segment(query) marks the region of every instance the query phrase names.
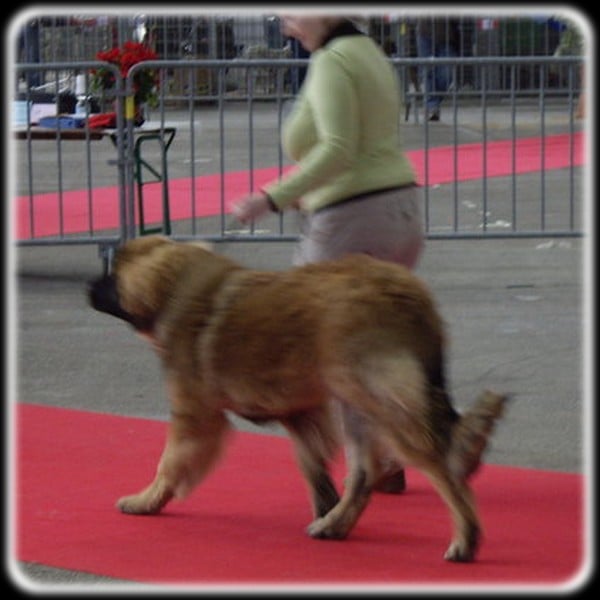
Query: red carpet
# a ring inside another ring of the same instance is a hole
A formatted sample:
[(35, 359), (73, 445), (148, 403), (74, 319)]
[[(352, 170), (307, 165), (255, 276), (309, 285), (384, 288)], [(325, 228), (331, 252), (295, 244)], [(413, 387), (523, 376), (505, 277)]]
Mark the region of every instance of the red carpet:
[[(584, 162), (583, 134), (579, 132), (573, 135), (563, 134), (542, 137), (524, 138), (515, 140), (513, 153), (513, 140), (488, 141), (485, 153), (483, 145), (479, 143), (464, 144), (456, 146), (456, 174), (455, 171), (455, 146), (433, 147), (428, 153), (429, 185), (440, 184), (477, 179), (484, 177), (497, 177), (511, 175), (513, 171), (517, 175), (545, 170), (582, 166)], [(408, 152), (421, 184), (425, 181), (425, 153), (421, 151)], [(573, 156), (571, 164), (571, 146), (573, 146)], [(486, 162), (484, 172), (484, 159)]]
[[(428, 155), (428, 185), (449, 183), (455, 180), (462, 181), (490, 177), (508, 176), (514, 172), (519, 175), (546, 169), (559, 169), (584, 165), (583, 134), (579, 132), (571, 136), (567, 134), (517, 139), (513, 150), (512, 140), (487, 142), (485, 154), (481, 143), (430, 148)], [(88, 190), (67, 191), (63, 193), (63, 234), (89, 231), (91, 217), (93, 231), (116, 228), (118, 221), (118, 190), (115, 186), (91, 189), (92, 215), (88, 209)], [(56, 236), (59, 232), (60, 204), (57, 192), (34, 195), (33, 227), (30, 216), (30, 202), (28, 197), (18, 197), (15, 214), (17, 239), (28, 239), (33, 237)], [(220, 195), (221, 185), (221, 174), (208, 174), (195, 179), (196, 206), (195, 217), (217, 216), (221, 211)], [(187, 219), (193, 215), (191, 203), (193, 181), (188, 178), (169, 181), (171, 216), (173, 220)], [(233, 200), (247, 193), (249, 188), (249, 171), (226, 172), (224, 182), (224, 202), (226, 212)], [(144, 187), (145, 219), (147, 223), (159, 222), (161, 218), (161, 184), (151, 183)], [(420, 183), (425, 183), (425, 152), (411, 150), (408, 154), (414, 166)], [(255, 189), (278, 176), (278, 168), (271, 167), (254, 170)], [(455, 158), (458, 167), (455, 173)], [(574, 154), (571, 160), (571, 146)], [(484, 155), (486, 162), (484, 173)]]
[(473, 480), (486, 535), (476, 564), (450, 564), (441, 559), (451, 536), (449, 518), (444, 506), (424, 477), (410, 469), (408, 473), (409, 491), (401, 497), (377, 495), (348, 539), (342, 542), (309, 539), (303, 531), (311, 518), (306, 489), (294, 462), (288, 439), (236, 432), (220, 465), (186, 501), (171, 503), (161, 516), (146, 517), (121, 515), (113, 506), (118, 496), (136, 491), (151, 480), (164, 440), (166, 426), (163, 422), (28, 405), (18, 405), (16, 551), (16, 559), (142, 582), (239, 585), (248, 584), (370, 584), (431, 586), (439, 584), (513, 586), (543, 586), (553, 589), (569, 582), (583, 568), (583, 478), (579, 475), (486, 465)]

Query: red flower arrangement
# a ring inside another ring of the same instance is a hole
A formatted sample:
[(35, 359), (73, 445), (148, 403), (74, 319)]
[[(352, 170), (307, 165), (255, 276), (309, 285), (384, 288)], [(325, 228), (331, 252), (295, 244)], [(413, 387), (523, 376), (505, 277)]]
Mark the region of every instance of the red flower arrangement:
[[(132, 66), (144, 61), (157, 60), (159, 55), (142, 43), (126, 41), (121, 48), (116, 47), (106, 51), (101, 51), (96, 54), (96, 58), (101, 61), (117, 65), (123, 78), (127, 76)], [(159, 82), (157, 70), (149, 68), (139, 70), (135, 73), (133, 81), (134, 93), (134, 103), (139, 104), (146, 103), (150, 106), (156, 106), (158, 102), (157, 91)], [(114, 72), (105, 68), (92, 70), (91, 88), (96, 91), (112, 89), (115, 84)]]

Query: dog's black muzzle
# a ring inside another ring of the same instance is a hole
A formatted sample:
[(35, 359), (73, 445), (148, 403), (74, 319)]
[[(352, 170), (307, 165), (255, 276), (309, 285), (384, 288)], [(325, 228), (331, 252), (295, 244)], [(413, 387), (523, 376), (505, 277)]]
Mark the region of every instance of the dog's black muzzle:
[(115, 278), (111, 275), (107, 275), (95, 280), (88, 282), (88, 298), (91, 306), (95, 309), (125, 320), (129, 322), (132, 316), (121, 308), (117, 291)]
[(152, 328), (152, 323), (146, 319), (139, 318), (131, 314), (122, 308), (117, 290), (115, 277), (111, 274), (89, 282), (88, 285), (88, 298), (91, 306), (98, 311), (106, 313), (128, 322), (139, 331), (150, 331)]

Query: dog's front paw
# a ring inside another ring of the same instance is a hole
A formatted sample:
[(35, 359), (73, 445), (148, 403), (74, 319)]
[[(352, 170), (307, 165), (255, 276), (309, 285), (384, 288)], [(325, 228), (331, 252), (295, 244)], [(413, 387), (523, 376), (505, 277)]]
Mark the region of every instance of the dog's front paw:
[(159, 513), (164, 506), (172, 499), (174, 494), (171, 486), (166, 483), (163, 479), (158, 479), (145, 489), (137, 494), (123, 497), (117, 501), (116, 506), (121, 512), (129, 514), (150, 515)]
[(161, 508), (160, 506), (152, 505), (147, 499), (144, 494), (138, 494), (127, 496), (121, 498), (117, 501), (116, 506), (121, 512), (128, 514), (133, 514), (144, 515), (155, 514), (159, 512)]
[(307, 528), (307, 532), (310, 537), (321, 539), (326, 539), (339, 540), (344, 539), (347, 535), (347, 531), (342, 531), (332, 523), (330, 519), (324, 517), (314, 520)]

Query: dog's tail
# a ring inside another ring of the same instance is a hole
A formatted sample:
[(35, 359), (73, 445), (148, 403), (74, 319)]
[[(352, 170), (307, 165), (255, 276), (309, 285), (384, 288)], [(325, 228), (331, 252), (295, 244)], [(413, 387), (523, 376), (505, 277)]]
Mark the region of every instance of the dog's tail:
[(508, 395), (502, 395), (486, 390), (480, 396), (471, 408), (459, 418), (453, 426), (448, 457), (448, 465), (451, 472), (460, 479), (464, 480), (471, 476), (479, 467), (482, 455), (487, 446), (489, 437), (494, 427), (496, 420), (502, 416)]

